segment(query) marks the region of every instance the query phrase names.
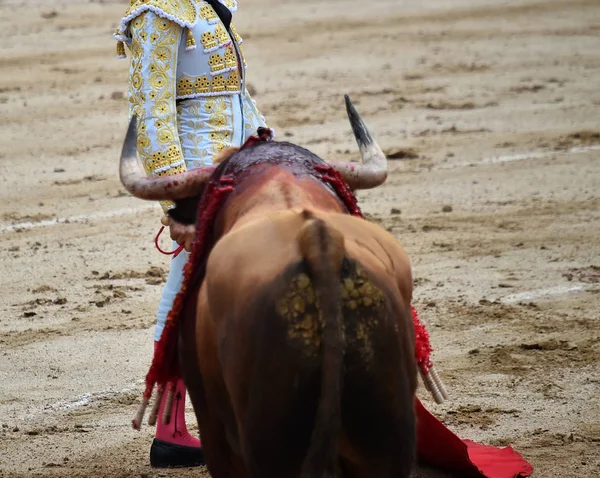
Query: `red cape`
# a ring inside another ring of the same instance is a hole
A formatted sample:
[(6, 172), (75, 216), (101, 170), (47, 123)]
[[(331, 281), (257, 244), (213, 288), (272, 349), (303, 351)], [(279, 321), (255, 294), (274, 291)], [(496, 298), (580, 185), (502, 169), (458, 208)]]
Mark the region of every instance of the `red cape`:
[(522, 456), (510, 447), (500, 448), (478, 444), (469, 440), (462, 440), (429, 412), (417, 398), (415, 406), (417, 421), (417, 452), (419, 462), (430, 466), (457, 473), (459, 477), (504, 478), (511, 478), (528, 477), (533, 473), (533, 467)]

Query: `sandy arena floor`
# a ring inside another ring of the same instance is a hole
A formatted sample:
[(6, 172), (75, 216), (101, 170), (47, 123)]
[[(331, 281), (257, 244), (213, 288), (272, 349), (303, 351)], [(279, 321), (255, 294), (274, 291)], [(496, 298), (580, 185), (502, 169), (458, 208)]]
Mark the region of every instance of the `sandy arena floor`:
[[(296, 142), (331, 160), (359, 158), (345, 114), (342, 94), (349, 93), (390, 160), (391, 176), (382, 188), (358, 194), (364, 210), (403, 242), (414, 264), (416, 305), (431, 331), (436, 363), (451, 392), (451, 400), (436, 406), (422, 389), (419, 393), (431, 410), (462, 437), (497, 445), (510, 444), (534, 464), (536, 478), (600, 477), (599, 335), (600, 285), (600, 4), (597, 0), (381, 0), (368, 2), (356, 0), (241, 0), (237, 21), (250, 67), (247, 75), (257, 102), (279, 137)], [(149, 468), (148, 457), (152, 428), (134, 432), (128, 424), (136, 408), (151, 355), (154, 315), (169, 261), (152, 247), (159, 225), (159, 206), (129, 197), (119, 184), (117, 162), (126, 126), (126, 88), (128, 61), (116, 61), (111, 35), (127, 1), (4, 0), (0, 2), (0, 256), (0, 477), (91, 477), (209, 476), (201, 470), (158, 471)]]

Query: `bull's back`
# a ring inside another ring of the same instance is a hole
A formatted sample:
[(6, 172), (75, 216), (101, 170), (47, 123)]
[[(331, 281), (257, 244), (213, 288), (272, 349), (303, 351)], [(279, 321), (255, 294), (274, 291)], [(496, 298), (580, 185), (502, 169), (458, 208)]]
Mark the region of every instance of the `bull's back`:
[[(289, 470), (300, 465), (308, 446), (317, 408), (322, 330), (314, 281), (301, 253), (297, 239), (306, 219), (297, 211), (276, 212), (251, 222), (225, 236), (217, 243), (210, 256), (204, 286), (212, 316), (219, 329), (221, 361), (224, 367), (223, 374), (237, 415), (247, 417), (240, 425), (240, 436), (255, 436), (265, 429), (274, 437), (248, 455), (258, 461), (263, 454), (266, 462), (278, 453)], [(346, 254), (339, 275), (345, 346), (342, 409), (343, 432), (340, 441), (346, 476), (404, 477), (403, 465), (410, 467), (414, 445), (414, 427), (412, 403), (416, 386), (416, 368), (413, 360), (412, 325), (408, 312), (412, 289), (409, 263), (402, 248), (390, 234), (362, 219), (340, 214), (314, 213), (319, 218), (344, 236)], [(287, 476), (278, 469), (272, 476)]]
[[(207, 267), (207, 280), (205, 285), (211, 288), (211, 294), (216, 293), (218, 298), (222, 295), (239, 298), (236, 302), (246, 303), (256, 288), (266, 285), (287, 266), (302, 259), (296, 239), (304, 223), (300, 209), (274, 212), (267, 214), (249, 222), (227, 234), (219, 240), (211, 252)], [(410, 262), (406, 253), (398, 241), (385, 230), (363, 219), (341, 213), (326, 213), (315, 211), (314, 215), (344, 235), (347, 257), (356, 259), (373, 274), (389, 282), (390, 286), (397, 289), (400, 295), (399, 299), (405, 306), (409, 306), (412, 296), (412, 278)], [(229, 301), (223, 304), (227, 309), (236, 305)]]

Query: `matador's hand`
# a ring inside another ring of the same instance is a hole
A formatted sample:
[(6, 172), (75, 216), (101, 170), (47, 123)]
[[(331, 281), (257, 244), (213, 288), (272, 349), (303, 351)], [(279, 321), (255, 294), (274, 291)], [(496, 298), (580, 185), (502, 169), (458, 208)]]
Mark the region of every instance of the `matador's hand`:
[(170, 237), (180, 245), (184, 245), (186, 251), (191, 252), (192, 246), (195, 236), (195, 225), (188, 225), (180, 223), (165, 215), (161, 218), (161, 222), (164, 226), (168, 226), (170, 230)]

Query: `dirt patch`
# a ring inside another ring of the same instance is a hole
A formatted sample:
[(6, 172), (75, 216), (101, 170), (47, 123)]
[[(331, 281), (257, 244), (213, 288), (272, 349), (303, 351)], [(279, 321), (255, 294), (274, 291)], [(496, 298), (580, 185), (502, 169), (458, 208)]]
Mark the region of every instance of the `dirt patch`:
[(569, 281), (575, 280), (580, 282), (591, 283), (595, 284), (600, 282), (600, 266), (591, 265), (587, 267), (570, 269), (562, 275)]
[(577, 146), (581, 146), (600, 145), (600, 132), (594, 131), (580, 131), (565, 136), (557, 140), (555, 147), (555, 149), (560, 150), (568, 149)]
[(387, 158), (392, 160), (405, 159), (415, 159), (419, 158), (419, 154), (413, 149), (397, 148), (399, 149), (391, 149), (385, 153)]
[(139, 279), (145, 279), (145, 282), (150, 285), (158, 285), (166, 282), (167, 271), (156, 266), (153, 266), (144, 272), (130, 270), (114, 273), (111, 271), (101, 273), (97, 271), (91, 271), (92, 275), (86, 279), (91, 280), (99, 280), (103, 281), (108, 280)]

